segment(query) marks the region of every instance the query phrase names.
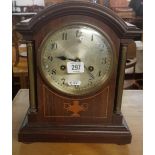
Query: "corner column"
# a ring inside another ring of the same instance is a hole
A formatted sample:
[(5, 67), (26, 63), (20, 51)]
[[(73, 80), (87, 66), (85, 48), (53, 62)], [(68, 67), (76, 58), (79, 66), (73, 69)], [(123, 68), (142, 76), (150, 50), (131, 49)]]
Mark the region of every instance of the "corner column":
[(35, 80), (34, 76), (35, 78), (34, 71), (34, 56), (33, 58), (34, 52), (34, 46), (32, 41), (28, 41), (27, 44), (28, 60), (28, 64), (29, 80), (29, 86), (30, 84), (29, 93), (30, 107), (29, 111), (30, 109), (30, 112), (36, 112), (37, 110), (36, 99), (35, 84)]
[(127, 45), (123, 45), (120, 53), (120, 59), (118, 69), (117, 85), (116, 90), (116, 94), (115, 103), (114, 112), (118, 114), (122, 113), (121, 112), (122, 99), (123, 91), (124, 80), (125, 72), (126, 61), (127, 55)]

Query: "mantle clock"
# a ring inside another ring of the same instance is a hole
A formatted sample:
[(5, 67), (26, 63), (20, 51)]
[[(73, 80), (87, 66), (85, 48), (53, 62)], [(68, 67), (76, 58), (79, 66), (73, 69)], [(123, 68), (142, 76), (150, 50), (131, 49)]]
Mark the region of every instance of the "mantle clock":
[(87, 142), (108, 143), (127, 144), (131, 142), (131, 134), (121, 112), (121, 108), (124, 74), (126, 59), (127, 46), (135, 38), (140, 36), (141, 31), (134, 26), (129, 26), (121, 19), (109, 9), (92, 3), (75, 1), (77, 2), (66, 2), (50, 6), (40, 12), (27, 23), (21, 23), (17, 24), (17, 31), (21, 33), (27, 42), (29, 75), (30, 89), (29, 88), (30, 104), (27, 114), (19, 131), (18, 137), (19, 141), (24, 142), (48, 141), (55, 142)]

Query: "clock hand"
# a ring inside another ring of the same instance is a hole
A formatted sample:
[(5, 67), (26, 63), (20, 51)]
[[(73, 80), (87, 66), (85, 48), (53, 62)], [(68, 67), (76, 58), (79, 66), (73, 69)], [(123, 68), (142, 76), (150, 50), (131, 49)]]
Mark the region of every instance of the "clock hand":
[(61, 60), (66, 60), (68, 59), (64, 56), (57, 56), (59, 57), (55, 57)]
[[(59, 57), (55, 57), (61, 60), (65, 60), (78, 61), (80, 62), (80, 59), (78, 58), (73, 59), (65, 57), (66, 56), (57, 56)], [(84, 64), (84, 67), (87, 71), (90, 76), (94, 79), (94, 77), (92, 73), (90, 73), (90, 72), (86, 66)]]
[(57, 56), (59, 57), (55, 57), (61, 60), (65, 60), (76, 61), (80, 61), (80, 59), (76, 58), (75, 59), (64, 57), (66, 56)]

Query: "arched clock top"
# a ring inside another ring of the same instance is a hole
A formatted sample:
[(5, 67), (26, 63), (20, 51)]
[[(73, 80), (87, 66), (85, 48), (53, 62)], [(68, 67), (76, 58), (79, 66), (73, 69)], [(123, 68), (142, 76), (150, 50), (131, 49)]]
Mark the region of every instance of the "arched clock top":
[(114, 30), (114, 31), (118, 36), (121, 39), (133, 39), (140, 36), (142, 31), (135, 26), (128, 25), (119, 17), (111, 10), (105, 7), (95, 4), (88, 2), (80, 2), (74, 1), (76, 2), (65, 2), (52, 5), (46, 8), (35, 16), (28, 22), (26, 23), (24, 22), (17, 24), (16, 29), (19, 32), (30, 39), (34, 32), (39, 31), (40, 28), (47, 22), (56, 18), (64, 16), (73, 15), (80, 15), (89, 16), (99, 20), (105, 23)]

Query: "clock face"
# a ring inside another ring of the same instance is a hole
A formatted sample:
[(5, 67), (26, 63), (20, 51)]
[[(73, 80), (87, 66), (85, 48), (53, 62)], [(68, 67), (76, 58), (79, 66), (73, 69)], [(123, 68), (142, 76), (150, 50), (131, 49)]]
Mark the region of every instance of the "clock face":
[(109, 40), (104, 33), (91, 26), (80, 24), (73, 24), (64, 27), (54, 32), (48, 34), (41, 45), (40, 49), (39, 62), (39, 66), (41, 70), (41, 74), (50, 87), (54, 88), (64, 93), (72, 95), (83, 95), (88, 93), (97, 91), (108, 79), (112, 71), (113, 65), (113, 52), (111, 44)]

